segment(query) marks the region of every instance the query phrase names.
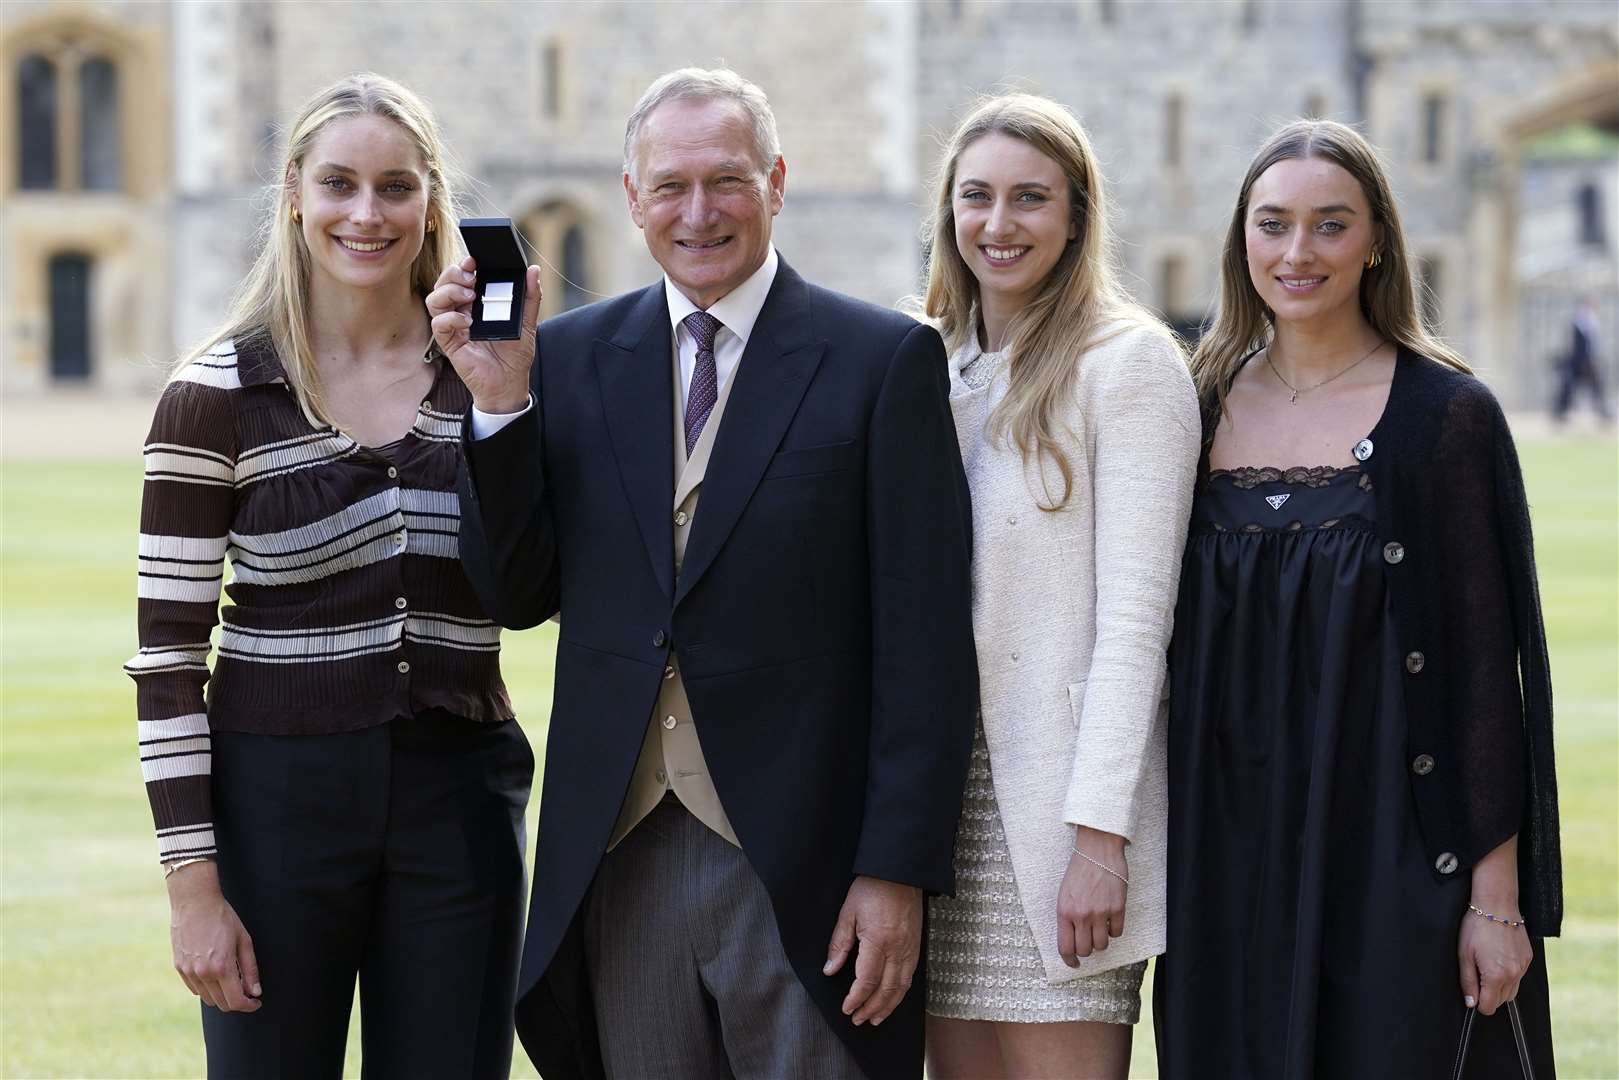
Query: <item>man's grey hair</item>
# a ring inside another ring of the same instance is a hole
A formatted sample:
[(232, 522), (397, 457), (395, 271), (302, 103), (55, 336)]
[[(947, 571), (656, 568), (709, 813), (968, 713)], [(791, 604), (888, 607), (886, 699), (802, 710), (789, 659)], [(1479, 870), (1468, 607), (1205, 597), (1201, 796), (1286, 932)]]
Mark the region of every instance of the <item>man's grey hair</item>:
[(624, 171), (637, 183), (637, 139), (646, 119), (658, 106), (671, 101), (729, 101), (739, 106), (752, 127), (755, 156), (762, 172), (768, 172), (781, 152), (775, 119), (766, 95), (760, 87), (727, 68), (705, 69), (692, 67), (672, 71), (656, 79), (642, 95), (628, 118), (624, 143)]

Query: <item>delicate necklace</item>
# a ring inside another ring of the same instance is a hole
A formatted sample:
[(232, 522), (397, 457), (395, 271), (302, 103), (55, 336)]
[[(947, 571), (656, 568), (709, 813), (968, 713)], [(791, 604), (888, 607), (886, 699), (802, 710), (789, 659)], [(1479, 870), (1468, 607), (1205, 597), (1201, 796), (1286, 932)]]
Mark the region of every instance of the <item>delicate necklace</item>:
[(1272, 348), (1266, 349), (1266, 362), (1278, 379), (1291, 393), (1290, 403), (1296, 403), (1301, 393), (1307, 393), (1320, 388), (1343, 376), (1367, 360), (1383, 346), (1384, 342), (1380, 339), (1365, 355), (1333, 375), (1311, 386), (1300, 388), (1295, 387), (1282, 376), (1271, 358)]

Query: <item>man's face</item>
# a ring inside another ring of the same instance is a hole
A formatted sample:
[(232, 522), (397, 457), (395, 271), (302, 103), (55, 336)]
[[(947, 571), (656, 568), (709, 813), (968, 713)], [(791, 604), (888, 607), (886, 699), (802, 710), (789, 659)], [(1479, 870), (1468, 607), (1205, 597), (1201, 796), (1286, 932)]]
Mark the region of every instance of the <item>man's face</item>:
[(670, 101), (663, 103), (645, 118), (636, 138), (635, 180), (627, 173), (623, 179), (631, 217), (643, 231), (649, 251), (678, 289), (703, 310), (736, 288), (762, 265), (769, 251), (772, 219), (782, 208), (786, 166), (781, 157), (767, 166), (756, 160), (752, 128), (740, 106), (730, 101)]

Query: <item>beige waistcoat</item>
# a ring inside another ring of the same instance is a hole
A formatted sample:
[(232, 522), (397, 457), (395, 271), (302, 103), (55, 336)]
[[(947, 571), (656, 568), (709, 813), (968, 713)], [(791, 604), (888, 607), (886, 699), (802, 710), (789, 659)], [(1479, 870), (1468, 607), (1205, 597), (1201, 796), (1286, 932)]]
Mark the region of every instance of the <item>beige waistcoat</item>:
[[(609, 843), (609, 849), (625, 837), (671, 789), (694, 816), (733, 845), (740, 846), (715, 789), (707, 767), (676, 657), (671, 653), (627, 793)], [(674, 561), (677, 581), (690, 533), (694, 526), (701, 484), (735, 375), (734, 371), (723, 387), (688, 460), (685, 447), (682, 394), (674, 394), (673, 436), (674, 440), (675, 484), (673, 508)], [(674, 367), (672, 374), (676, 388), (680, 385), (679, 354), (672, 350)]]

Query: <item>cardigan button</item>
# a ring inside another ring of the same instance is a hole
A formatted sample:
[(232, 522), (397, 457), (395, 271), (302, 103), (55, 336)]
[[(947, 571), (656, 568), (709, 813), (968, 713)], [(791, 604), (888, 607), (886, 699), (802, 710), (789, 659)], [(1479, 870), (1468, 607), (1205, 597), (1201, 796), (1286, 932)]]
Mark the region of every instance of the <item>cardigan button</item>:
[(1357, 461), (1364, 462), (1373, 455), (1374, 445), (1370, 439), (1362, 439), (1353, 448), (1352, 453)]
[(656, 631), (652, 636), (652, 646), (656, 648), (660, 648), (664, 646), (667, 640), (667, 636), (662, 629)]
[(1433, 865), (1439, 873), (1447, 875), (1454, 873), (1459, 865), (1459, 860), (1455, 854), (1447, 851), (1440, 854)]
[(1405, 659), (1405, 666), (1407, 671), (1412, 674), (1420, 673), (1425, 668), (1425, 655), (1419, 651), (1413, 651), (1408, 653)]
[(1432, 772), (1435, 766), (1435, 760), (1431, 755), (1423, 753), (1416, 756), (1412, 762), (1412, 771), (1419, 776), (1426, 776)]
[(1387, 563), (1393, 565), (1401, 563), (1405, 556), (1405, 549), (1402, 544), (1396, 541), (1391, 541), (1384, 546), (1383, 557)]

